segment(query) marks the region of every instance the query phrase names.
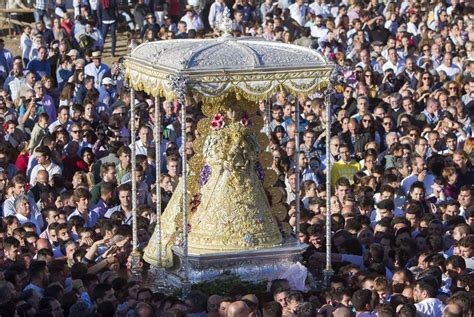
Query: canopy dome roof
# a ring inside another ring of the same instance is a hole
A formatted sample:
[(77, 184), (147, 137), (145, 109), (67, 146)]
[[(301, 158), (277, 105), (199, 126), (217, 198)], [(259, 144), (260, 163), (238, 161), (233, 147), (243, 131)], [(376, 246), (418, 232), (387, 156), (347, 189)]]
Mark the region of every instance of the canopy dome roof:
[(154, 95), (168, 96), (174, 93), (169, 80), (174, 75), (184, 76), (187, 80), (187, 87), (207, 98), (219, 97), (232, 91), (238, 94), (242, 93), (251, 99), (258, 99), (273, 92), (278, 88), (282, 88), (294, 93), (312, 93), (328, 80), (332, 67), (318, 51), (304, 47), (261, 39), (242, 37), (244, 38), (222, 37), (215, 39), (187, 39), (151, 42), (140, 45), (132, 51), (131, 56), (127, 57), (125, 63), (127, 77), (135, 89), (141, 89)]

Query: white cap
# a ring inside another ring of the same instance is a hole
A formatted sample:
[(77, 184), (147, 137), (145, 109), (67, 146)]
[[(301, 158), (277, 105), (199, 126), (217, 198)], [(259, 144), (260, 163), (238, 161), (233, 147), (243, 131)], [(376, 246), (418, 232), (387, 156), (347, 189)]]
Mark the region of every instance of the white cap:
[(102, 79), (102, 84), (105, 85), (115, 85), (115, 83), (110, 77), (106, 77)]

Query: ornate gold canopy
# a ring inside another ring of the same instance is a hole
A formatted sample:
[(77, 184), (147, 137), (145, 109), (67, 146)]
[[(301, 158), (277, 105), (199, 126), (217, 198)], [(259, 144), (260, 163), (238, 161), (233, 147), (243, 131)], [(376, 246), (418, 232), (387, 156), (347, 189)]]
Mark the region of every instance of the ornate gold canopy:
[(186, 79), (186, 87), (188, 92), (198, 94), (206, 102), (220, 102), (230, 95), (254, 101), (266, 98), (278, 90), (282, 90), (297, 95), (301, 94), (308, 95), (319, 91), (327, 86), (330, 74), (333, 66), (326, 62), (325, 58), (317, 51), (304, 47), (276, 42), (267, 41), (263, 39), (222, 37), (217, 39), (183, 40), (160, 41), (143, 44), (137, 47), (125, 61), (125, 74), (130, 84), (134, 89), (143, 91), (154, 96), (159, 96), (171, 99), (176, 97), (176, 89), (173, 83), (173, 77), (177, 75)]

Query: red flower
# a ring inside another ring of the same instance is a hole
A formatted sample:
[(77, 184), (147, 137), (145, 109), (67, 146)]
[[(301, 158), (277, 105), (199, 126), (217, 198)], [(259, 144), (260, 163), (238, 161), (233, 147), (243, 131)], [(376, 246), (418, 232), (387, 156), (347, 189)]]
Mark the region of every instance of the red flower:
[(222, 121), (223, 119), (223, 115), (222, 115), (219, 113), (218, 113), (214, 116), (214, 120), (218, 121)]
[(221, 129), (220, 128), (220, 123), (217, 121), (213, 120), (211, 123), (211, 128), (216, 131), (217, 130)]

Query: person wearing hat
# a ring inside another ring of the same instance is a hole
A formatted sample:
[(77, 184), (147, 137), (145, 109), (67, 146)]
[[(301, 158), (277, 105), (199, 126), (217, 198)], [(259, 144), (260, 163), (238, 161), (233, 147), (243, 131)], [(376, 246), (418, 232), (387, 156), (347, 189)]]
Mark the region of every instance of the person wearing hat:
[(199, 31), (204, 29), (204, 26), (201, 17), (197, 14), (196, 14), (192, 5), (186, 5), (186, 11), (185, 15), (179, 20), (186, 23), (188, 31), (193, 30)]
[(158, 38), (158, 35), (160, 30), (160, 26), (156, 23), (154, 14), (152, 13), (148, 13), (146, 16), (146, 20), (142, 28), (140, 34), (140, 36), (143, 40), (144, 35), (148, 32), (146, 31), (152, 30), (153, 34), (153, 38)]
[(110, 76), (110, 68), (105, 64), (101, 63), (101, 60), (102, 56), (100, 51), (94, 51), (91, 56), (92, 62), (86, 65), (84, 69), (84, 71), (85, 75), (93, 77), (95, 82), (94, 87), (99, 90), (101, 86), (102, 80), (105, 77)]
[(115, 88), (115, 82), (109, 77), (104, 77), (102, 80), (102, 84), (100, 88), (99, 89), (99, 103), (97, 109), (98, 112), (107, 111), (113, 103), (114, 103), (117, 96), (117, 92)]
[(71, 49), (66, 55), (70, 57), (73, 63), (78, 57), (79, 59), (79, 51), (75, 49)]

